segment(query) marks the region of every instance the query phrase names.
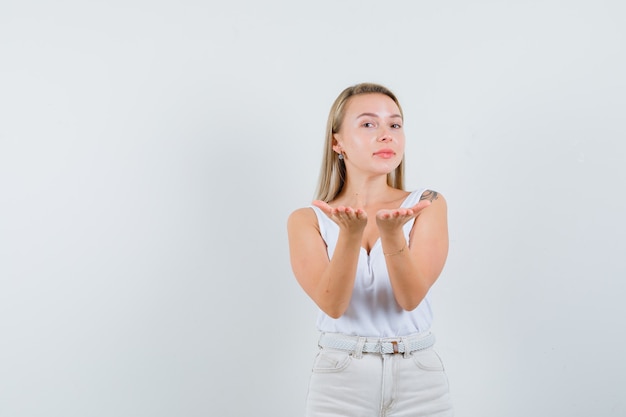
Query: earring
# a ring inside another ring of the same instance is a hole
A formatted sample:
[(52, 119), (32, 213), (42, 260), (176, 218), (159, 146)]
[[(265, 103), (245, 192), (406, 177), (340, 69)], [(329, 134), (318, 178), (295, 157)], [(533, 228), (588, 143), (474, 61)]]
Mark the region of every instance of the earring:
[(338, 154), (338, 158), (339, 160), (343, 160), (344, 158), (343, 154)]

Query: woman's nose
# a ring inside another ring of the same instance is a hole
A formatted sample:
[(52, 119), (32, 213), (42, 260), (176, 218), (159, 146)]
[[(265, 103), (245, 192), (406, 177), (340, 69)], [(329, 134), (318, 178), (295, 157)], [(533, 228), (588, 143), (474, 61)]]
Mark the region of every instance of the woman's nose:
[(379, 133), (378, 141), (384, 142), (388, 142), (393, 140), (393, 137), (390, 132), (389, 129), (384, 128), (383, 127)]

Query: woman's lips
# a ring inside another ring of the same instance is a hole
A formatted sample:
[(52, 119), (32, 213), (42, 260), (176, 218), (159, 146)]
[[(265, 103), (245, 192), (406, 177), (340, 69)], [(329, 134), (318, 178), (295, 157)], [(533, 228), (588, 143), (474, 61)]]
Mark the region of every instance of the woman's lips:
[(393, 150), (389, 149), (382, 149), (374, 153), (374, 156), (377, 156), (384, 159), (388, 159), (393, 157), (395, 156), (395, 152)]

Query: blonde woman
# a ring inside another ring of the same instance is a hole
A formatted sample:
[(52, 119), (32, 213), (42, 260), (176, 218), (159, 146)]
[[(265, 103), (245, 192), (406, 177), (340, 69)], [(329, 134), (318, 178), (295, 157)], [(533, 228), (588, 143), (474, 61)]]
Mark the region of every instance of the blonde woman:
[(433, 317), (427, 294), (443, 269), (448, 251), (447, 208), (442, 194), (424, 188), (410, 192), (404, 190), (403, 177), (405, 138), (403, 129), (404, 115), (396, 97), (389, 89), (376, 84), (364, 83), (347, 88), (336, 99), (329, 114), (324, 154), (317, 197), (311, 206), (295, 210), (289, 218), (288, 227), (291, 263), (296, 280), (320, 309), (317, 325), (320, 332), (319, 352), (314, 362), (306, 405), (307, 416), (449, 416), (453, 414), (449, 397), (448, 384), (441, 360), (433, 349), (434, 337), (429, 331)]

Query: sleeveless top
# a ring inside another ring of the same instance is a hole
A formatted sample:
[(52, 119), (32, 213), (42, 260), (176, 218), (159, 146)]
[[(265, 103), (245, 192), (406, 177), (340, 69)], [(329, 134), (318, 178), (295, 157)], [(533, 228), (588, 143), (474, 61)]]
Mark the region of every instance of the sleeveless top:
[[(340, 333), (350, 335), (381, 338), (404, 336), (429, 330), (432, 322), (432, 312), (429, 300), (428, 294), (414, 310), (406, 311), (399, 306), (394, 297), (388, 273), (380, 239), (374, 243), (369, 253), (362, 247), (359, 255), (355, 282), (352, 295), (348, 309), (341, 317), (334, 319), (320, 310), (317, 321), (318, 331)], [(339, 227), (317, 207), (311, 206), (316, 214), (321, 235), (326, 244), (329, 259), (333, 256), (339, 232)], [(424, 188), (412, 192), (404, 201), (400, 207), (411, 207), (418, 202), (422, 194), (428, 188)], [(403, 227), (404, 234), (408, 245), (410, 232), (414, 221), (408, 221)]]

